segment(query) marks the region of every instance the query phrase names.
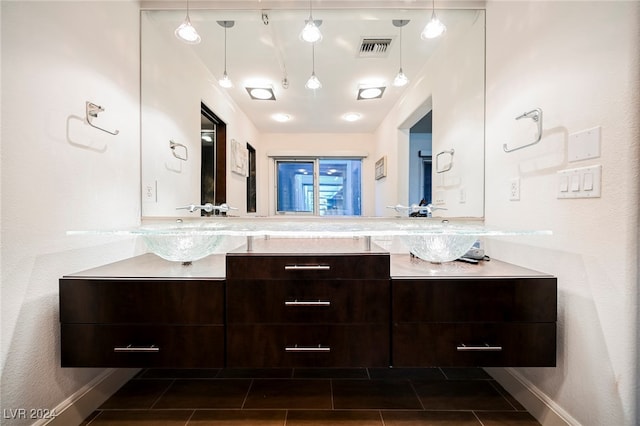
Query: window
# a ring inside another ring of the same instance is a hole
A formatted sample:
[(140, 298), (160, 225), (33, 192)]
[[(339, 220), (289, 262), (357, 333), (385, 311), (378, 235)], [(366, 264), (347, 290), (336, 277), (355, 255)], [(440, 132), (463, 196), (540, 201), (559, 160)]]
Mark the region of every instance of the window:
[(280, 214), (290, 214), (294, 213), (303, 214), (322, 215), (361, 216), (361, 175), (362, 163), (360, 159), (324, 158), (312, 159), (276, 159), (277, 198), (276, 203), (276, 211)]

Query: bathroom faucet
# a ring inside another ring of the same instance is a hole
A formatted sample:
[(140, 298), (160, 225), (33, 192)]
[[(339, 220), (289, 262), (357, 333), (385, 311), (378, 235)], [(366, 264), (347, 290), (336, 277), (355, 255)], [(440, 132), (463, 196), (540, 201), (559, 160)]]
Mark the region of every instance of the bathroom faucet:
[(208, 213), (210, 213), (215, 210), (222, 212), (227, 212), (230, 210), (237, 210), (237, 208), (231, 207), (228, 204), (224, 203), (218, 206), (214, 205), (211, 203), (205, 203), (204, 205), (200, 205), (192, 204), (185, 206), (175, 208), (178, 209), (185, 209), (192, 213), (197, 210), (202, 210)]
[(432, 212), (435, 210), (447, 210), (446, 208), (438, 207), (434, 206), (434, 205), (430, 203), (426, 205), (418, 205), (414, 204), (410, 206), (405, 206), (398, 204), (394, 206), (387, 206), (387, 208), (392, 208), (398, 212), (405, 211), (409, 214), (416, 213), (424, 215), (427, 217), (432, 217)]

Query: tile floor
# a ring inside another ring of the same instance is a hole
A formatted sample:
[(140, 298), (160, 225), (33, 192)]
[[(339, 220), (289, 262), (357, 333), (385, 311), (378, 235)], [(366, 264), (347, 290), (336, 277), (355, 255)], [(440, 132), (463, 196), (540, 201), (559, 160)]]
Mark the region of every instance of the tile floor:
[(420, 425), (491, 426), (506, 425), (527, 426), (540, 424), (496, 382), (481, 369), (426, 368), (422, 369), (284, 369), (250, 370), (144, 370), (112, 396), (81, 425), (86, 426), (124, 425), (183, 426), (304, 426), (415, 426)]

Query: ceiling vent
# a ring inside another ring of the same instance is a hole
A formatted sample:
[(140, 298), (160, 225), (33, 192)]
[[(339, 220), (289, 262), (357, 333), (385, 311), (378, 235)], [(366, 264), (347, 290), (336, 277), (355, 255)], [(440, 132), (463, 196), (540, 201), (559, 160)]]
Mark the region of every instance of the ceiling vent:
[(365, 58), (383, 58), (388, 56), (390, 46), (393, 40), (392, 38), (375, 38), (363, 37), (361, 40), (358, 57)]

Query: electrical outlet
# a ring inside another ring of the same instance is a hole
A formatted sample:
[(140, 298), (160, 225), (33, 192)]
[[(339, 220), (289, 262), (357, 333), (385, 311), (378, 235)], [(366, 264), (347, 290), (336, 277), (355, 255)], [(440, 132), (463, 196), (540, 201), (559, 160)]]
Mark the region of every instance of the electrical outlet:
[(459, 203), (462, 204), (466, 203), (466, 189), (463, 187), (459, 189)]
[(157, 202), (157, 196), (156, 198), (157, 190), (157, 181), (152, 182), (154, 183), (148, 183), (143, 185), (143, 192), (142, 196), (144, 201), (147, 202)]
[(518, 178), (514, 178), (510, 180), (509, 185), (509, 199), (512, 201), (516, 201), (520, 200), (520, 179)]

